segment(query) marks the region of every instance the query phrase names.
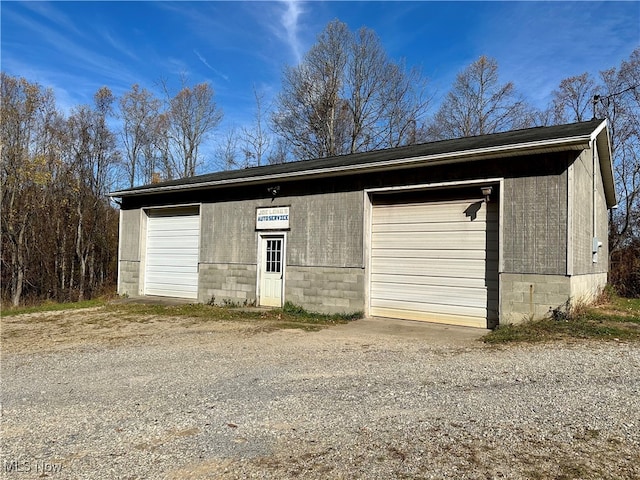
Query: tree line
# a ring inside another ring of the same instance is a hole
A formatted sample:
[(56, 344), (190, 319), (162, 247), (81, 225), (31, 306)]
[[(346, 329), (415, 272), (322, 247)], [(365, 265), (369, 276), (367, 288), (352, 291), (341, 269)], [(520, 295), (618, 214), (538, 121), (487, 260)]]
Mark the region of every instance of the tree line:
[(560, 81), (545, 109), (534, 108), (512, 82), (502, 82), (497, 61), (484, 55), (460, 71), (448, 93), (434, 110), (434, 95), (421, 71), (389, 58), (375, 32), (365, 27), (353, 32), (341, 21), (330, 22), (298, 65), (284, 68), (281, 91), (269, 105), (263, 93), (254, 88), (255, 110), (251, 124), (219, 133), (214, 154), (203, 155), (213, 133), (219, 131), (223, 116), (210, 83), (190, 85), (184, 77), (179, 91), (172, 93), (165, 82), (160, 82), (159, 95), (137, 84), (117, 99), (107, 86), (96, 91), (93, 104), (76, 106), (66, 116), (57, 108), (52, 91), (28, 80), (1, 73), (2, 272), (2, 302), (15, 305), (47, 299), (62, 301), (88, 298), (114, 289), (117, 272), (118, 210), (106, 195), (110, 190), (199, 174), (205, 156), (214, 157), (208, 168), (230, 169), (360, 152), (451, 138), (487, 134), (514, 129), (587, 120), (594, 117), (609, 119), (616, 185), (620, 207), (612, 213), (610, 234), (612, 279), (623, 294), (640, 295), (640, 80), (640, 47), (618, 66), (595, 74), (587, 72)]

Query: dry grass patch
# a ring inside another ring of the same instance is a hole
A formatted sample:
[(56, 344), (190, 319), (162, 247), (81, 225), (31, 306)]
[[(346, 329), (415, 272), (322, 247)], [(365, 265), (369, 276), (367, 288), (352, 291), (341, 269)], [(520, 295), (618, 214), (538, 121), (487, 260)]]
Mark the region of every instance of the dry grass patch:
[(551, 341), (592, 340), (602, 340), (632, 342), (640, 341), (640, 299), (627, 299), (613, 296), (593, 307), (582, 307), (559, 319), (550, 318), (535, 320), (529, 320), (519, 324), (501, 325), (481, 339), (486, 343), (493, 344), (501, 344), (517, 342), (533, 343)]
[(3, 353), (20, 352), (52, 351), (90, 345), (108, 345), (113, 346), (129, 343), (159, 341), (166, 335), (176, 336), (204, 333), (218, 333), (232, 331), (251, 335), (285, 329), (301, 329), (307, 331), (314, 331), (362, 317), (360, 314), (326, 315), (309, 313), (298, 307), (287, 305), (281, 309), (244, 309), (195, 304), (169, 306), (145, 304), (125, 304), (111, 303), (97, 307), (60, 310), (58, 306), (46, 311), (29, 311), (3, 318), (0, 338)]

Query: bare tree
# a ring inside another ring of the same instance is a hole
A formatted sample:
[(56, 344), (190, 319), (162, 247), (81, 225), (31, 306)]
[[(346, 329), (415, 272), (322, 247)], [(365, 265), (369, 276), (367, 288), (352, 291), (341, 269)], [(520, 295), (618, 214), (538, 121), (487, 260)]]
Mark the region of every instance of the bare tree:
[(107, 88), (97, 91), (94, 108), (76, 107), (69, 119), (65, 119), (56, 109), (53, 93), (23, 79), (2, 74), (1, 96), (2, 120), (0, 124), (2, 169), (2, 263), (0, 287), (3, 301), (7, 300), (16, 305), (27, 299), (34, 301), (45, 299), (68, 300), (92, 294), (115, 279), (117, 216), (104, 195), (110, 188), (113, 167), (117, 159), (113, 137), (106, 123), (114, 97)]
[(223, 114), (214, 101), (214, 89), (207, 83), (200, 83), (192, 87), (184, 86), (174, 97), (170, 98), (167, 112), (169, 121), (167, 130), (173, 151), (173, 158), (172, 171), (167, 173), (169, 178), (176, 176), (181, 178), (194, 176), (199, 162), (199, 151), (200, 147), (207, 137), (219, 124), (222, 119)]
[(45, 159), (43, 155), (45, 149), (40, 142), (42, 138), (46, 138), (47, 123), (44, 121), (55, 108), (51, 91), (42, 89), (39, 85), (31, 83), (23, 78), (16, 78), (1, 73), (1, 110), (0, 135), (2, 168), (0, 174), (2, 189), (2, 253), (3, 273), (9, 271), (10, 296), (12, 305), (18, 305), (22, 298), (24, 287), (28, 277), (29, 255), (29, 242), (35, 223), (38, 219), (37, 210), (41, 202), (43, 187), (48, 181)]
[(242, 128), (242, 141), (244, 145), (243, 150), (248, 164), (250, 159), (252, 165), (261, 166), (269, 148), (271, 141), (265, 122), (264, 101), (264, 93), (258, 91), (254, 85), (253, 90), (256, 106), (253, 125), (249, 128), (245, 127)]
[(286, 163), (286, 162), (290, 161), (290, 157), (292, 149), (290, 144), (286, 140), (282, 138), (276, 138), (273, 146), (270, 151), (267, 161), (270, 165)]
[(232, 170), (241, 166), (238, 159), (239, 155), (239, 137), (235, 126), (232, 126), (227, 130), (222, 139), (218, 144), (217, 152), (218, 162), (218, 167), (224, 170)]
[(517, 92), (512, 82), (501, 83), (498, 74), (498, 64), (496, 60), (482, 55), (478, 60), (474, 62), (457, 75), (454, 85), (442, 103), (428, 130), (428, 137), (434, 140), (481, 135), (530, 126), (532, 122), (532, 117), (526, 104)]
[(149, 142), (145, 143), (143, 148), (147, 171), (145, 173), (145, 178), (150, 179), (147, 181), (154, 181), (163, 179), (168, 180), (174, 178), (173, 171), (173, 159), (169, 134), (170, 119), (168, 113), (162, 112), (150, 123), (149, 128), (150, 133)]
[(79, 263), (78, 280), (78, 298), (82, 301), (86, 292), (87, 280), (91, 280), (94, 274), (93, 254), (94, 246), (93, 240), (104, 228), (105, 220), (103, 214), (108, 203), (106, 196), (110, 188), (110, 178), (111, 168), (118, 160), (115, 144), (115, 137), (107, 125), (107, 117), (111, 111), (114, 98), (109, 89), (103, 86), (94, 97), (96, 107), (82, 106), (75, 108), (67, 122), (66, 139), (68, 151), (71, 156), (68, 161), (73, 171), (74, 184), (72, 201), (75, 208), (76, 231), (75, 236), (75, 248), (76, 258)]
[(597, 115), (608, 119), (614, 160), (614, 169), (619, 207), (614, 214), (612, 220), (611, 250), (626, 246), (635, 239), (640, 240), (640, 47), (633, 51), (628, 60), (623, 61), (618, 69), (614, 68), (601, 72), (601, 84), (598, 88), (598, 94), (595, 98), (597, 109)]
[(595, 80), (586, 72), (581, 75), (570, 77), (561, 81), (558, 89), (553, 91), (553, 111), (555, 116), (554, 123), (559, 124), (566, 123), (570, 120), (580, 122), (585, 121), (591, 118), (592, 110), (592, 100), (596, 91)]
[(154, 146), (157, 142), (155, 135), (159, 133), (157, 127), (161, 104), (160, 100), (154, 97), (148, 90), (141, 88), (138, 84), (134, 84), (129, 91), (121, 97), (119, 103), (122, 122), (121, 140), (125, 155), (123, 163), (126, 171), (129, 187), (139, 184), (150, 183), (157, 168), (155, 150)]
[(272, 118), (274, 131), (293, 147), (295, 156), (304, 158), (323, 157), (410, 143), (414, 138), (409, 132), (422, 122), (428, 103), (424, 93), (426, 83), (416, 69), (407, 74), (403, 65), (390, 61), (374, 31), (362, 27), (355, 35), (345, 24), (336, 20), (327, 25), (300, 65), (286, 68), (283, 78), (283, 88), (276, 102), (276, 110)]
[(426, 114), (431, 99), (426, 97), (426, 81), (420, 72), (414, 68), (405, 73), (403, 65), (390, 65), (388, 71), (387, 89), (383, 91), (384, 105), (380, 123), (384, 127), (381, 131), (382, 135), (380, 146), (391, 147), (414, 144), (424, 140), (420, 133), (423, 129), (422, 120)]

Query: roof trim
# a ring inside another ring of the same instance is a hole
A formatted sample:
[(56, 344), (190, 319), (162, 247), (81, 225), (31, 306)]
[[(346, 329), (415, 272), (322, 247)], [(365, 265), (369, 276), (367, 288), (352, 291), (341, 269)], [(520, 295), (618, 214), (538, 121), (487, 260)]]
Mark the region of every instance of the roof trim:
[(609, 133), (607, 120), (606, 119), (591, 133), (591, 140), (595, 141), (599, 160), (604, 189), (607, 208), (611, 208), (617, 205), (612, 157), (611, 144)]
[[(421, 156), (405, 157), (397, 159), (313, 169), (248, 177), (205, 181), (196, 183), (152, 186), (141, 189), (121, 190), (110, 193), (110, 197), (138, 196), (166, 192), (196, 190), (236, 185), (246, 185), (264, 183), (276, 180), (337, 176), (357, 172), (372, 172), (400, 168), (409, 168), (419, 166), (463, 162), (517, 155), (526, 155), (540, 153), (589, 149), (593, 133), (568, 137), (503, 145), (474, 149)], [(607, 125), (604, 121), (595, 132), (600, 131)]]

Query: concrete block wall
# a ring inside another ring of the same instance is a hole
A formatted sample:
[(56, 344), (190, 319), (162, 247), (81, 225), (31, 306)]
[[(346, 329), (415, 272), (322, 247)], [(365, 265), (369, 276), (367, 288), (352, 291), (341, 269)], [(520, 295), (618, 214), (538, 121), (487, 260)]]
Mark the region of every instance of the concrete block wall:
[(209, 303), (213, 298), (215, 305), (222, 305), (225, 300), (240, 304), (254, 304), (256, 300), (256, 283), (257, 273), (255, 264), (206, 264), (200, 263), (199, 270), (198, 301), (204, 303)]
[(607, 273), (569, 276), (526, 274), (512, 274), (502, 273), (501, 278), (501, 318), (500, 323), (518, 323), (531, 318), (539, 319), (549, 316), (550, 309), (564, 308), (568, 299), (571, 305), (593, 302), (605, 287), (607, 280)]
[(119, 274), (118, 295), (137, 296), (140, 292), (140, 261), (135, 261), (119, 260)]
[(570, 277), (558, 275), (501, 273), (500, 277), (501, 283), (501, 324), (512, 323), (519, 323), (531, 318), (539, 319), (548, 316), (550, 310), (563, 306), (571, 296), (571, 286)]
[(324, 313), (348, 313), (360, 311), (364, 311), (365, 277), (363, 268), (315, 267), (287, 266), (285, 282), (285, 300), (301, 306), (310, 311)]
[(573, 301), (577, 302), (592, 303), (601, 294), (607, 283), (607, 273), (600, 273), (596, 274), (576, 275), (571, 277), (570, 281), (571, 289), (571, 297)]

